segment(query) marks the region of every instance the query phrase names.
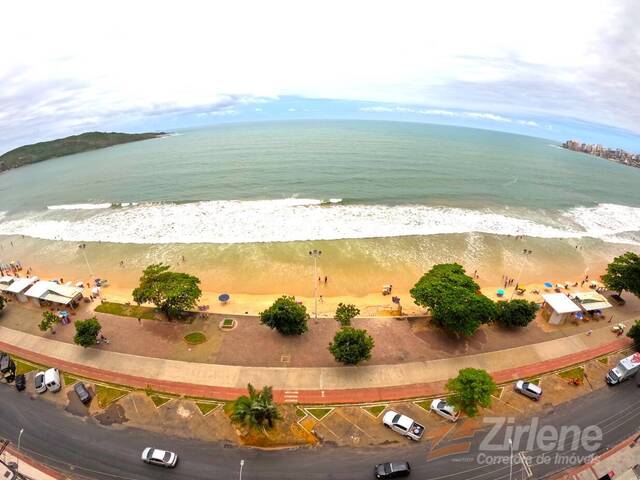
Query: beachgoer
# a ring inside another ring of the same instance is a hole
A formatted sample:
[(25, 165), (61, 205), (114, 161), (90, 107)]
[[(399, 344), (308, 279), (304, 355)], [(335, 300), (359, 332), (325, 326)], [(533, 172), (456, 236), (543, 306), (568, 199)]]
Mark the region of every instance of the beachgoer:
[(320, 302), (323, 303), (323, 297), (321, 294), (319, 297)]
[(325, 285), (326, 285), (328, 281), (328, 277), (326, 276), (325, 275), (324, 280)]

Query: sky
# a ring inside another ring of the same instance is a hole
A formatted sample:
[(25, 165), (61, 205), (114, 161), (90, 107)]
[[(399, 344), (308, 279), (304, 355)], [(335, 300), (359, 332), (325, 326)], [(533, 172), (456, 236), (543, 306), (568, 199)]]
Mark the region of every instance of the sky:
[(77, 1), (53, 2), (27, 0), (3, 4), (3, 25), (0, 35), (0, 152), (23, 144), (94, 130), (144, 131), (189, 128), (225, 122), (319, 118), (333, 118), (429, 122), (500, 130), (560, 140), (575, 138), (640, 152), (640, 3), (635, 0), (446, 1), (255, 1), (211, 2), (189, 1), (112, 1), (107, 4)]

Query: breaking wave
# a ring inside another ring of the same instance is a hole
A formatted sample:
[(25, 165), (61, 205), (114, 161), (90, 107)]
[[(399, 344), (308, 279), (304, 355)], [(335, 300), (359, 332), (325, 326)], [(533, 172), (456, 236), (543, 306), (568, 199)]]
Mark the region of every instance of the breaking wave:
[(47, 210), (85, 210), (104, 209), (109, 208), (113, 205), (111, 203), (107, 203), (93, 204), (85, 203), (83, 204), (68, 204), (47, 206)]
[(33, 213), (20, 218), (7, 218), (0, 222), (0, 234), (20, 234), (39, 238), (75, 241), (97, 241), (121, 243), (244, 243), (386, 237), (477, 232), (504, 235), (523, 235), (542, 238), (572, 238), (591, 237), (619, 243), (635, 243), (640, 231), (640, 208), (609, 204), (601, 204), (595, 207), (577, 207), (565, 212), (526, 212), (477, 210), (419, 205), (371, 205), (343, 204), (340, 199), (323, 200), (290, 198), (278, 200), (234, 201), (208, 201), (184, 203), (98, 204), (91, 207), (97, 211), (89, 215), (72, 210), (88, 210), (85, 204), (58, 206), (53, 211)]

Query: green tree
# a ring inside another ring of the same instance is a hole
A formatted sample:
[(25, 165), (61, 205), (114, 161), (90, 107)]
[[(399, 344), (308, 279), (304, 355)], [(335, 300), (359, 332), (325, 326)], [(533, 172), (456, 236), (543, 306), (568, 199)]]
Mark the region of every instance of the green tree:
[(343, 326), (351, 326), (351, 320), (360, 314), (360, 310), (356, 306), (352, 304), (347, 304), (339, 303), (335, 315), (335, 319)]
[(633, 339), (635, 346), (637, 350), (640, 350), (640, 320), (636, 320), (636, 322), (632, 325), (627, 334), (629, 338)]
[(437, 264), (419, 280), (410, 292), (416, 303), (431, 310), (433, 323), (456, 334), (469, 336), (476, 332), (480, 326), (493, 320), (496, 314), (494, 302), (480, 293), (478, 284), (464, 272), (464, 268), (458, 264)]
[(101, 325), (95, 317), (93, 317), (88, 319), (76, 321), (75, 323), (76, 333), (74, 337), (74, 343), (81, 346), (85, 347), (85, 348), (96, 344), (98, 335), (101, 330)]
[(363, 329), (355, 329), (351, 327), (344, 327), (336, 332), (333, 342), (329, 344), (329, 350), (337, 361), (349, 365), (356, 365), (362, 361), (371, 359), (371, 352), (374, 346), (374, 339)]
[(500, 301), (496, 303), (496, 322), (505, 327), (524, 327), (534, 320), (539, 307), (536, 303), (521, 299), (517, 299), (509, 301)]
[(231, 417), (232, 421), (244, 425), (250, 429), (259, 428), (263, 430), (272, 428), (277, 420), (282, 418), (273, 400), (272, 393), (272, 387), (268, 386), (263, 387), (262, 391), (258, 391), (250, 384), (247, 385), (249, 395), (242, 395), (233, 402)]
[(602, 280), (607, 289), (617, 291), (621, 296), (623, 289), (637, 296), (640, 296), (640, 256), (632, 252), (628, 252), (620, 256), (615, 257), (613, 261), (607, 265), (607, 273), (602, 276)]
[(467, 368), (460, 370), (457, 377), (448, 381), (446, 387), (449, 392), (447, 400), (448, 403), (471, 417), (477, 415), (479, 407), (489, 408), (491, 404), (491, 396), (496, 390), (496, 385), (491, 376), (485, 371), (481, 369)]
[(269, 308), (260, 313), (261, 322), (271, 328), (276, 330), (283, 335), (300, 335), (308, 330), (307, 322), (309, 318), (305, 305), (297, 304), (294, 297), (282, 296), (275, 301)]
[(38, 326), (41, 331), (45, 332), (50, 329), (53, 331), (53, 327), (60, 322), (60, 318), (52, 312), (48, 311), (44, 311), (42, 317), (43, 317), (41, 321)]
[(154, 304), (171, 319), (181, 315), (185, 312), (195, 308), (202, 293), (199, 287), (200, 281), (197, 277), (185, 273), (173, 272), (169, 271), (169, 266), (160, 263), (150, 265), (143, 271), (139, 286), (133, 292), (133, 300), (139, 304), (150, 302)]
[(0, 295), (0, 311), (1, 311), (5, 308), (6, 302), (4, 298)]

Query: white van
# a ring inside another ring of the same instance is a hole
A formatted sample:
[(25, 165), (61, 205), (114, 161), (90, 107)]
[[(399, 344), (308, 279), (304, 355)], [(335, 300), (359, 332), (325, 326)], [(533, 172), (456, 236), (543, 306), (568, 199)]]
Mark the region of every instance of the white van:
[(61, 390), (61, 384), (60, 375), (58, 369), (54, 368), (50, 368), (44, 372), (44, 382), (48, 391), (55, 392)]

